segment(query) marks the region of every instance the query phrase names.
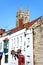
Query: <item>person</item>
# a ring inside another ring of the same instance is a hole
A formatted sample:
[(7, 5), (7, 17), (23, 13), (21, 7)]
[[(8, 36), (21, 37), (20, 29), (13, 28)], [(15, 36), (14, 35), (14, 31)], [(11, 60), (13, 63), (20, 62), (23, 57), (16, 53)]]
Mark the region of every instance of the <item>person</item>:
[(16, 61), (16, 53), (14, 50), (13, 50), (11, 50), (12, 57), (14, 57)]
[(23, 54), (21, 53), (21, 49), (18, 49), (17, 52), (18, 64), (19, 65), (25, 65), (25, 58)]
[(17, 60), (16, 57), (17, 59), (16, 55), (16, 51), (15, 50), (11, 50), (12, 60), (10, 64), (11, 65), (17, 65)]

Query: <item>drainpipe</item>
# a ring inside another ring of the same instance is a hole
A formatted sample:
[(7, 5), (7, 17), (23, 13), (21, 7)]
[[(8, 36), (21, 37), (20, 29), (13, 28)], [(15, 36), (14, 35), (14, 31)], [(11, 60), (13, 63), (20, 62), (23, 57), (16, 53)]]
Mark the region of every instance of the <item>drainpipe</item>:
[(35, 65), (35, 60), (34, 49), (34, 28), (32, 28), (33, 34), (33, 65)]

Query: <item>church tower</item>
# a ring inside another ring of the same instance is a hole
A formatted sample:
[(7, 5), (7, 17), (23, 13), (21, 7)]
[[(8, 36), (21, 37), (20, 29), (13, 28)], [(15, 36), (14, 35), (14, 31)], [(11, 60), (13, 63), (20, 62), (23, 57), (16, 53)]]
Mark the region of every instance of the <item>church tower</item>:
[(24, 12), (21, 8), (19, 9), (21, 10), (17, 11), (16, 18), (16, 26), (19, 26), (19, 23), (21, 23), (21, 19), (23, 24), (24, 24), (28, 22), (30, 22), (30, 14), (29, 10), (25, 10)]

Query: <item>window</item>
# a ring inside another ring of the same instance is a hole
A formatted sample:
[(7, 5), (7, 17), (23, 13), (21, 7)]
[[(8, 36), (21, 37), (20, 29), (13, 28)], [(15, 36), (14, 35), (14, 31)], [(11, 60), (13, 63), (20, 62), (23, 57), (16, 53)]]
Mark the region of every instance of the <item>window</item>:
[(13, 38), (12, 40), (12, 45), (13, 43)]
[(2, 50), (2, 43), (0, 43), (0, 50)]
[(22, 42), (22, 36), (20, 36), (20, 42)]
[(17, 49), (19, 45), (19, 38), (17, 36)]
[(30, 40), (28, 37), (27, 40), (28, 38), (28, 44)]
[(27, 64), (30, 63), (30, 57), (31, 56), (27, 55), (26, 59), (28, 60), (26, 60)]
[(30, 40), (31, 39), (27, 38), (28, 42), (27, 40), (27, 47), (28, 49), (29, 45)]
[(15, 43), (15, 37), (14, 39), (14, 45)]
[(25, 17), (25, 22), (27, 19), (27, 17)]
[(21, 49), (22, 47), (22, 36), (20, 36), (20, 44), (19, 45)]
[(8, 63), (8, 55), (5, 55), (5, 63)]
[(15, 44), (16, 40), (14, 37), (13, 43), (13, 47), (15, 50), (16, 46), (16, 42)]
[(17, 45), (19, 42), (19, 38), (17, 36)]

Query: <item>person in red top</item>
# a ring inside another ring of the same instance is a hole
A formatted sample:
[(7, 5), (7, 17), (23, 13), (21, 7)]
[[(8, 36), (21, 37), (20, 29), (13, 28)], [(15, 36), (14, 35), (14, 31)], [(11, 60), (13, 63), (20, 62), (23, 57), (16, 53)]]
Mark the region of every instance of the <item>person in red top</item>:
[(21, 49), (18, 49), (17, 52), (18, 64), (19, 65), (25, 65), (25, 58), (23, 54), (21, 54)]

